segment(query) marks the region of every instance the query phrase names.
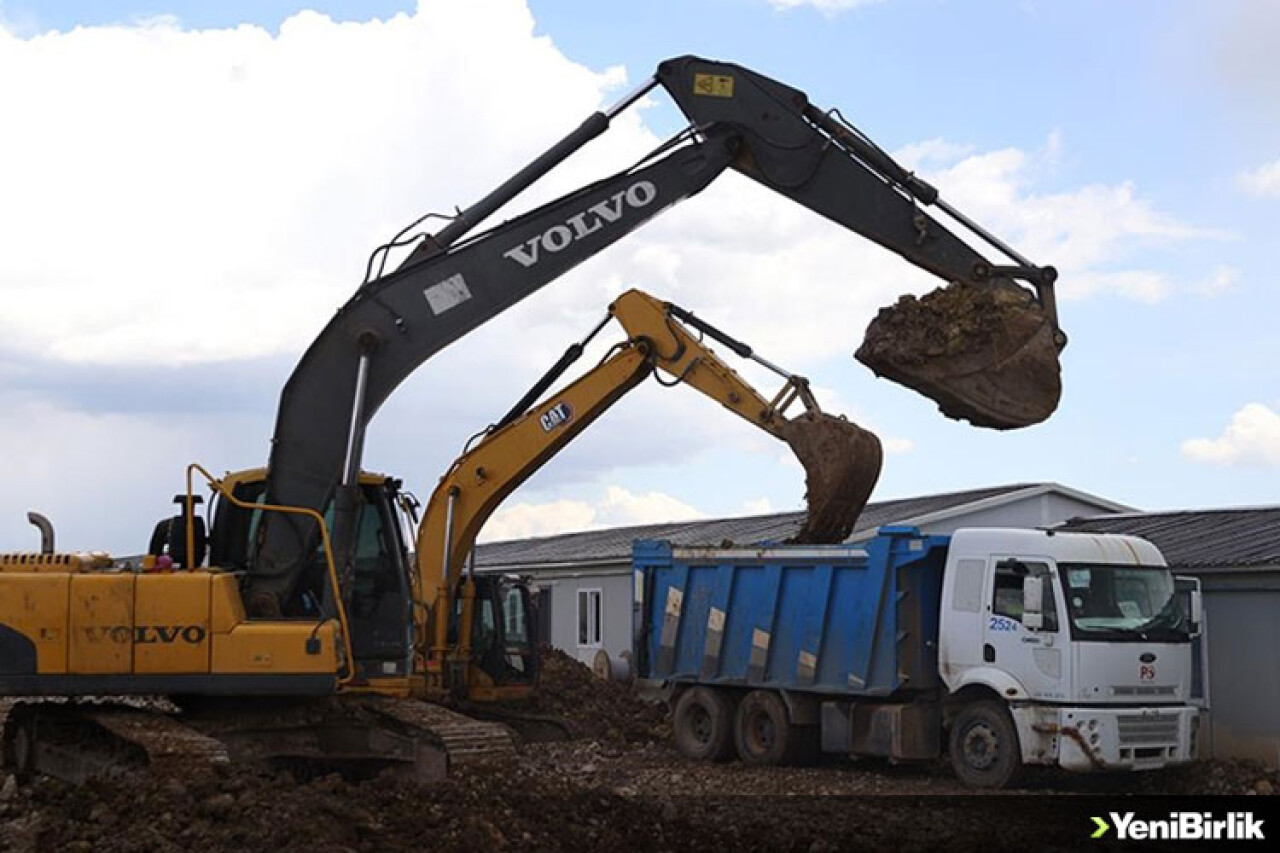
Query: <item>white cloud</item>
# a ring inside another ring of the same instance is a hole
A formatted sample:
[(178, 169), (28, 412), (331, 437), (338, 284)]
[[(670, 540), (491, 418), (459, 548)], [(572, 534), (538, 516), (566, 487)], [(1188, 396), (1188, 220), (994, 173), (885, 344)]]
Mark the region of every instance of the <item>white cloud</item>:
[(775, 511), (771, 501), (767, 496), (748, 500), (743, 502), (740, 514), (746, 516), (771, 514)]
[(621, 487), (612, 485), (606, 488), (605, 498), (599, 505), (599, 513), (606, 527), (664, 522), (685, 521), (706, 517), (701, 511), (678, 499), (659, 491), (650, 491), (638, 494)]
[[(201, 460), (215, 475), (222, 472), (216, 463), (233, 459), (230, 445), (236, 433), (253, 434), (244, 419), (224, 416), (216, 420), (195, 415), (158, 418), (143, 415), (87, 414), (37, 400), (4, 395), (0, 400), (7, 415), (0, 419), (0, 447), (6, 448), (3, 458), (6, 482), (13, 485), (0, 490), (0, 550), (37, 550), (36, 531), (25, 524), (26, 513), (32, 509), (48, 516), (55, 526), (59, 551), (108, 550), (119, 556), (144, 552), (155, 521), (173, 514), (172, 496), (185, 490), (184, 470), (187, 463)], [(196, 491), (207, 496), (203, 480), (196, 476)]]
[(522, 502), (500, 508), (485, 525), (480, 541), (495, 541), (553, 535), (561, 533), (658, 523), (688, 521), (705, 517), (704, 513), (679, 499), (658, 491), (635, 493), (616, 485), (608, 485), (601, 499), (594, 503), (575, 500), (556, 500), (542, 503)]
[[(0, 111), (10, 126), (0, 176), (9, 203), (0, 208), (0, 233), (23, 251), (0, 255), (0, 276), (9, 292), (0, 335), (22, 350), (68, 361), (142, 363), (163, 352), (170, 361), (205, 362), (300, 351), (359, 282), (368, 250), (423, 211), (469, 204), (612, 97), (626, 76), (618, 67), (598, 72), (576, 65), (535, 34), (532, 17), (522, 0), (423, 0), (416, 14), (363, 23), (337, 23), (310, 11), (290, 17), (275, 36), (260, 28), (190, 31), (167, 19), (18, 38), (0, 31), (0, 77), (30, 82), (0, 89)], [(904, 292), (924, 292), (938, 282), (895, 256), (732, 173), (709, 190), (578, 269), (512, 313), (505, 328), (530, 340), (516, 367), (556, 354), (626, 286), (637, 285), (688, 305), (795, 367), (852, 351), (874, 312)], [(968, 147), (937, 138), (903, 149), (907, 161), (928, 168), (945, 195), (1029, 254), (1063, 268), (1063, 295), (1083, 295), (1100, 282), (1146, 299), (1158, 298), (1165, 286), (1157, 271), (1114, 269), (1113, 260), (1133, 238), (1184, 239), (1198, 233), (1156, 213), (1127, 183), (1039, 197), (1028, 190), (1036, 165), (1018, 150), (975, 153)], [(604, 136), (547, 177), (525, 203), (574, 188), (624, 165), (656, 141), (631, 110)], [(485, 42), (485, 61), (477, 61), (471, 44)], [(1052, 158), (1052, 134), (1041, 157)]]
[(1214, 298), (1232, 292), (1237, 288), (1241, 272), (1236, 268), (1223, 265), (1215, 268), (1208, 277), (1196, 284), (1193, 289), (1198, 294), (1207, 298)]
[[(0, 334), (22, 349), (69, 361), (135, 363), (153, 360), (158, 350), (170, 361), (203, 362), (300, 350), (360, 282), (367, 252), (430, 206), (440, 211), (471, 202), (598, 107), (623, 76), (618, 68), (598, 73), (572, 63), (533, 33), (533, 19), (522, 0), (423, 0), (416, 14), (362, 23), (337, 23), (315, 12), (301, 12), (283, 22), (277, 36), (255, 26), (189, 32), (168, 18), (20, 38), (0, 30), (0, 80), (24, 80), (23, 86), (0, 86), (0, 113), (5, 119), (4, 157), (0, 158), (0, 230), (9, 248), (0, 259), (7, 299)], [(623, 151), (642, 150), (652, 142), (632, 112), (576, 166), (578, 174), (626, 162)]]
[(1237, 184), (1242, 190), (1251, 195), (1262, 197), (1280, 198), (1280, 158), (1264, 164), (1253, 170), (1240, 173), (1237, 177)]
[(912, 452), (915, 448), (915, 444), (911, 439), (890, 437), (886, 439), (882, 439), (882, 448), (885, 455), (902, 455)]
[(834, 14), (861, 6), (872, 5), (883, 0), (767, 0), (775, 9), (786, 10), (808, 6), (828, 15)]
[(1159, 302), (1180, 285), (1159, 268), (1129, 268), (1125, 262), (1140, 249), (1167, 246), (1190, 240), (1226, 238), (1221, 232), (1187, 225), (1161, 212), (1139, 194), (1133, 182), (1088, 185), (1074, 190), (1039, 195), (1030, 189), (1036, 175), (1059, 157), (1065, 144), (1057, 132), (1050, 134), (1043, 150), (1032, 155), (1017, 148), (971, 154), (947, 164), (947, 147), (935, 141), (923, 148), (907, 148), (907, 154), (921, 162), (923, 176), (940, 189), (945, 199), (1038, 263), (1056, 265), (1060, 274), (1058, 292), (1065, 299), (1115, 293), (1141, 302)]
[(1264, 466), (1280, 466), (1280, 414), (1263, 404), (1250, 402), (1234, 414), (1230, 422), (1219, 436), (1213, 439), (1195, 438), (1183, 442), (1181, 446), (1182, 455), (1196, 461), (1216, 465)]
[(905, 145), (894, 151), (893, 158), (910, 171), (920, 171), (952, 165), (974, 153), (974, 147), (939, 138), (935, 138)]
[(529, 538), (592, 529), (596, 527), (597, 509), (589, 503), (576, 500), (556, 500), (543, 503), (515, 503), (504, 506), (497, 510), (485, 525), (479, 538), (481, 542)]

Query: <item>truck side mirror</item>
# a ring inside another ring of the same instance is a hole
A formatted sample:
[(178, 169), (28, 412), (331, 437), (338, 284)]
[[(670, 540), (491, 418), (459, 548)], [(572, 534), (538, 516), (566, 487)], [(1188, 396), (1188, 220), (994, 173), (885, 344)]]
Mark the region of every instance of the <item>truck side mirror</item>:
[(1180, 603), (1184, 611), (1189, 636), (1195, 637), (1201, 634), (1203, 622), (1203, 606), (1200, 580), (1193, 576), (1175, 576), (1175, 590), (1181, 599)]
[(1029, 575), (1023, 578), (1023, 607), (1022, 624), (1030, 630), (1037, 631), (1042, 629), (1044, 620), (1043, 615), (1044, 580), (1042, 576), (1033, 576)]

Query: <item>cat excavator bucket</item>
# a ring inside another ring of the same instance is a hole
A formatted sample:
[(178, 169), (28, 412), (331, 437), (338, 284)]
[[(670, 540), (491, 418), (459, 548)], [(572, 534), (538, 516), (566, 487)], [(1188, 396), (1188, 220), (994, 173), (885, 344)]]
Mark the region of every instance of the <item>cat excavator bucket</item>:
[(882, 452), (880, 441), (874, 434), (843, 418), (818, 411), (816, 407), (776, 426), (775, 433), (787, 443), (803, 466), (806, 476), (806, 506), (808, 511), (800, 532), (788, 541), (797, 544), (839, 544), (849, 536), (869, 498), (881, 472)]
[(855, 357), (879, 375), (911, 388), (935, 401), (945, 416), (966, 420), (976, 426), (1003, 430), (1021, 428), (1041, 422), (1054, 413), (1061, 396), (1059, 353), (1066, 342), (1065, 335), (1057, 328), (1050, 281), (1038, 297), (1008, 280), (979, 285), (960, 281), (921, 297), (905, 296), (889, 308), (882, 309), (871, 323)]

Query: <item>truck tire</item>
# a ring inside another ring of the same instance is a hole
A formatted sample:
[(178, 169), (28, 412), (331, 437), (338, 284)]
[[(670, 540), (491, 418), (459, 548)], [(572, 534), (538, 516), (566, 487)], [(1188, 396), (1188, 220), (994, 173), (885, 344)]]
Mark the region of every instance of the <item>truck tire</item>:
[(811, 760), (816, 753), (817, 740), (815, 727), (798, 726), (791, 723), (784, 702), (775, 691), (755, 690), (745, 696), (739, 705), (734, 723), (734, 740), (738, 755), (746, 763), (760, 765), (779, 765), (804, 763)]
[(1022, 768), (1022, 756), (1016, 728), (1006, 708), (1000, 702), (987, 700), (974, 702), (964, 706), (956, 716), (950, 731), (949, 750), (952, 766), (958, 778), (967, 786), (983, 788), (1005, 788), (1017, 780)]
[(676, 747), (683, 755), (697, 760), (724, 761), (733, 756), (733, 727), (734, 715), (731, 701), (725, 692), (705, 687), (693, 687), (680, 695), (673, 712), (673, 728)]

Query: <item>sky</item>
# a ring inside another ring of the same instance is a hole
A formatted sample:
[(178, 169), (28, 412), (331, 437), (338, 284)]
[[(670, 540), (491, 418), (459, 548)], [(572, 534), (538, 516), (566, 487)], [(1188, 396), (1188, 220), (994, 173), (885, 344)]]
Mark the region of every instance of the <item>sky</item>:
[[(655, 0), (622, 4), (535, 0), (275, 0), (239, 2), (0, 0), (0, 471), (0, 550), (33, 550), (39, 541), (26, 511), (48, 515), (64, 549), (139, 553), (195, 460), (216, 473), (265, 463), (280, 390), (307, 344), (362, 280), (369, 251), (421, 214), (470, 205), (595, 111), (616, 102), (666, 58), (691, 53), (741, 64), (805, 91), (815, 104), (836, 109), (940, 190), (944, 198), (1039, 264), (1057, 266), (1060, 321), (1071, 341), (1063, 356), (1062, 406), (1043, 425), (1001, 434), (946, 420), (926, 398), (874, 376), (851, 357), (877, 308), (943, 282), (740, 176), (729, 174), (425, 363), (376, 415), (366, 440), (365, 467), (397, 474), (424, 500), (469, 436), (495, 420), (630, 286), (686, 306), (812, 382), (824, 407), (877, 432), (887, 451), (876, 500), (1023, 482), (1055, 482), (1144, 510), (1276, 504), (1280, 462), (1279, 293), (1271, 251), (1280, 232), (1280, 5), (1259, 2), (859, 0)], [(618, 525), (793, 510), (802, 507), (803, 474), (784, 446), (690, 390), (641, 385), (506, 501), (483, 533), (491, 540)], [(655, 91), (501, 214), (510, 215), (625, 167), (684, 126), (679, 110)], [(770, 397), (772, 375), (734, 364)]]

